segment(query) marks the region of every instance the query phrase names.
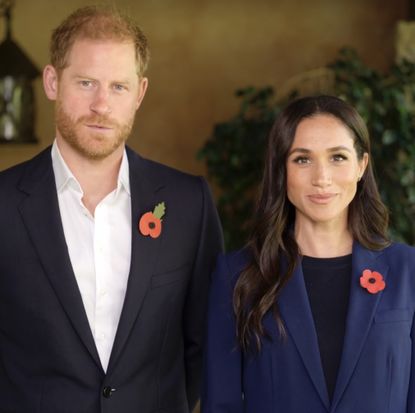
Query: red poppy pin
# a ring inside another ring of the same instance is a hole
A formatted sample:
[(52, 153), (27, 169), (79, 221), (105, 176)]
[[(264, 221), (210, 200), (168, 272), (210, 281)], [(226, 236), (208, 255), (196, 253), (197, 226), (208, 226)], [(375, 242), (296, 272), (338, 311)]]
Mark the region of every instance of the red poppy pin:
[(162, 218), (165, 214), (166, 207), (164, 202), (160, 202), (162, 203), (157, 204), (153, 211), (154, 212), (147, 212), (141, 216), (139, 223), (139, 230), (141, 234), (145, 236), (149, 236), (153, 238), (157, 238), (160, 236), (162, 228)]
[(360, 285), (367, 290), (370, 294), (375, 294), (383, 290), (386, 286), (384, 279), (383, 281), (383, 277), (379, 272), (368, 270), (370, 269), (365, 269), (367, 270), (364, 270), (361, 277), (360, 278)]

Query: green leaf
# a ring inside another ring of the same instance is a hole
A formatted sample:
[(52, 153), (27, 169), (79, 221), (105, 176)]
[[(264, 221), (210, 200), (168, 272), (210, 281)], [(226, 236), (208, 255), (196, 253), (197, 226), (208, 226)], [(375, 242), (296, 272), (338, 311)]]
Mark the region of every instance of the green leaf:
[(164, 202), (160, 202), (162, 203), (157, 204), (155, 208), (154, 207), (153, 215), (157, 218), (161, 220), (165, 213), (166, 208)]

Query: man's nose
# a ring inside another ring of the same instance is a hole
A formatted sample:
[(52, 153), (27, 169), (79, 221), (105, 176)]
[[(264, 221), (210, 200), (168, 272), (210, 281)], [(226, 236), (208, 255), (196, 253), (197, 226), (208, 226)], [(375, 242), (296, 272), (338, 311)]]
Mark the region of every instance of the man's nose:
[(109, 92), (105, 90), (102, 88), (98, 88), (95, 93), (92, 101), (90, 107), (91, 111), (101, 115), (109, 114), (111, 111), (110, 99)]

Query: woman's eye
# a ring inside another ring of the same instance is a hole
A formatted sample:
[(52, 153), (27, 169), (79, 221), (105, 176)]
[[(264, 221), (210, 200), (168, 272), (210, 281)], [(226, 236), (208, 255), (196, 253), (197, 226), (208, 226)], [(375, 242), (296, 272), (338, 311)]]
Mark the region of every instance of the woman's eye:
[(304, 156), (300, 156), (293, 159), (294, 164), (295, 163), (300, 164), (306, 164), (310, 162), (309, 158), (308, 158)]
[(340, 162), (348, 159), (347, 158), (347, 157), (342, 154), (336, 154), (334, 155), (333, 155), (332, 159), (336, 162)]

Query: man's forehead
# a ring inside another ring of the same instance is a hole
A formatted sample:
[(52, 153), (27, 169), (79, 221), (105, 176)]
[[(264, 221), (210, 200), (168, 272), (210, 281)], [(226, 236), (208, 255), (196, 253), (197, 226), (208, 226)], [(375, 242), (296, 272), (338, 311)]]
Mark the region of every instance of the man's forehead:
[(77, 37), (73, 42), (68, 52), (70, 54), (74, 50), (81, 50), (84, 48), (119, 48), (127, 49), (130, 48), (133, 53), (136, 53), (135, 47), (133, 41), (128, 39), (124, 40), (109, 38), (102, 38), (94, 39), (96, 38)]
[[(85, 60), (92, 61), (99, 56), (112, 55), (112, 59), (114, 59), (114, 54), (118, 56), (115, 61), (108, 60), (108, 64), (115, 63), (115, 66), (120, 67), (118, 58), (123, 59), (125, 65), (125, 60), (131, 60), (136, 67), (137, 73), (139, 70), (139, 60), (134, 45), (132, 41), (123, 41), (111, 39), (99, 39), (79, 38), (74, 41), (67, 53), (65, 68), (69, 67), (75, 61), (81, 64), (85, 62)], [(96, 50), (97, 54), (94, 53)]]

